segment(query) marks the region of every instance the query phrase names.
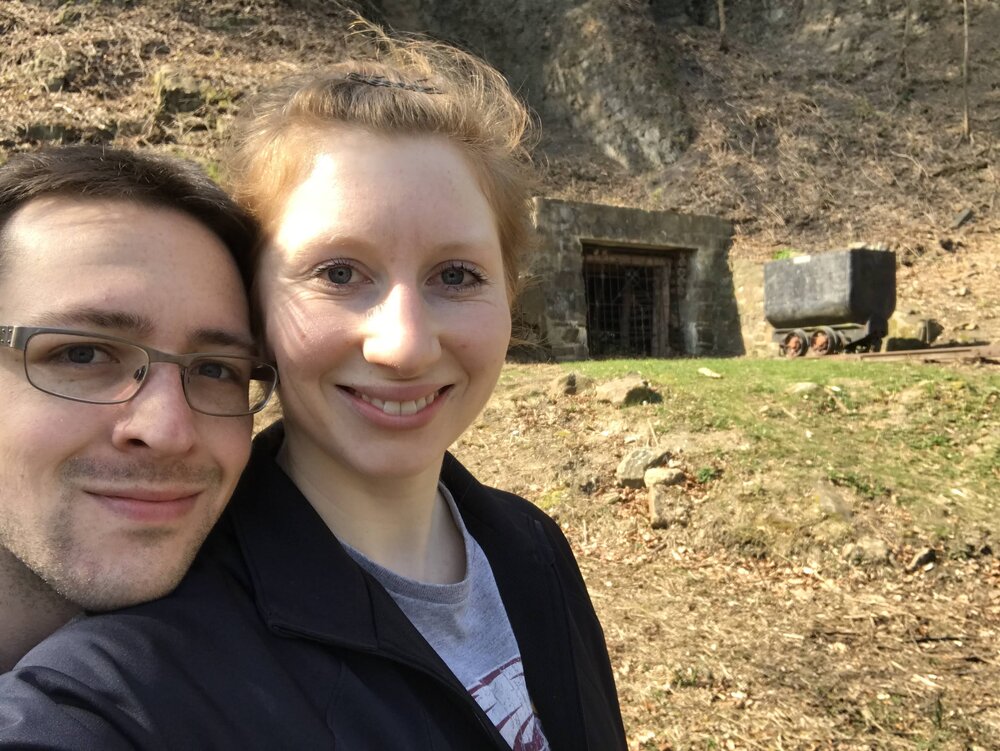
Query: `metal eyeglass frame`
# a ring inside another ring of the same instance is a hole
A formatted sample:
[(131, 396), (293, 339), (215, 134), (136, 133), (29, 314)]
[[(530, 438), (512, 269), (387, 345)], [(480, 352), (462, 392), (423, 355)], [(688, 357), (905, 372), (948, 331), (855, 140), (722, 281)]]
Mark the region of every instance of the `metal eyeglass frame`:
[[(145, 352), (148, 363), (135, 391), (128, 398), (111, 401), (98, 401), (60, 394), (40, 387), (33, 382), (28, 372), (28, 359), (23, 357), (25, 376), (30, 385), (44, 393), (71, 401), (92, 404), (118, 404), (125, 403), (135, 398), (143, 387), (152, 364), (161, 362), (179, 365), (185, 399), (190, 409), (201, 414), (223, 417), (238, 417), (252, 415), (262, 410), (267, 404), (274, 392), (278, 381), (278, 374), (274, 365), (254, 357), (224, 353), (192, 353), (180, 355), (171, 354), (119, 337), (71, 329), (9, 325), (0, 325), (0, 346), (25, 351), (29, 340), (37, 334), (58, 334), (79, 336), (127, 345)], [(253, 379), (263, 383), (270, 383), (270, 388), (265, 397), (256, 408), (235, 414), (207, 412), (192, 405), (187, 392), (185, 375), (187, 370), (194, 361), (211, 357), (245, 359), (255, 364), (257, 368), (265, 368), (273, 374), (273, 380)]]

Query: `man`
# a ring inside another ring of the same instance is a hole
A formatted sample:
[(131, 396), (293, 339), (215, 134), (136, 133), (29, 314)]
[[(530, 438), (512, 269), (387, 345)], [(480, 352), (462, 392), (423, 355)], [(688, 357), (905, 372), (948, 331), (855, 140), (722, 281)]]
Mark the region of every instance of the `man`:
[(245, 290), (254, 238), (253, 222), (197, 168), (174, 160), (93, 146), (81, 146), (13, 156), (0, 170), (0, 391), (5, 397), (0, 440), (0, 672), (10, 669), (24, 653), (81, 610), (109, 610), (165, 595), (176, 586), (225, 505), (248, 458), (253, 414), (268, 399), (275, 379), (273, 368), (256, 359)]

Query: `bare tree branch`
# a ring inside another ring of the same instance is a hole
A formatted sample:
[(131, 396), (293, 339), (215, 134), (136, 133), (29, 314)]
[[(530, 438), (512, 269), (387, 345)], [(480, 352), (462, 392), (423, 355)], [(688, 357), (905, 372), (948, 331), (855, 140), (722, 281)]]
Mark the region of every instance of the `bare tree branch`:
[(969, 4), (968, 0), (963, 0), (963, 40), (964, 44), (963, 51), (962, 74), (963, 100), (963, 139), (968, 143), (972, 144), (972, 139), (970, 121), (969, 88)]
[(726, 15), (725, 0), (716, 0), (719, 19), (719, 49), (724, 52), (728, 50)]

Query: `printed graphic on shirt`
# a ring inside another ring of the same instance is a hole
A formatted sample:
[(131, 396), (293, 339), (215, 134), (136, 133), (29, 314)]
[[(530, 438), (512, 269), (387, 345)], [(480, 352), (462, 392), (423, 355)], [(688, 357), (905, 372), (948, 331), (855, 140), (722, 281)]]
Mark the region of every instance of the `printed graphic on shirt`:
[(549, 751), (549, 747), (542, 730), (541, 724), (529, 701), (521, 660), (518, 656), (484, 676), (475, 684), (469, 687), (469, 691), (489, 717), (513, 751)]

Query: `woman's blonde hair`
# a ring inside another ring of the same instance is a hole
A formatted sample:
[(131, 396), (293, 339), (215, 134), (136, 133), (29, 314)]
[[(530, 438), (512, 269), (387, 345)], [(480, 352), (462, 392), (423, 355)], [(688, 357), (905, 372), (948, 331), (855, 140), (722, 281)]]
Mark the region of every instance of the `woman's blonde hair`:
[(273, 232), (292, 189), (307, 177), (321, 141), (317, 135), (339, 124), (385, 135), (441, 135), (463, 150), (474, 170), (497, 223), (509, 300), (516, 299), (519, 258), (532, 237), (530, 210), (531, 167), (529, 148), (535, 131), (533, 118), (499, 72), (478, 58), (449, 45), (415, 37), (391, 36), (368, 22), (358, 21), (362, 43), (366, 48), (362, 54), (323, 70), (293, 75), (268, 88), (240, 113), (231, 141), (228, 176), (234, 197), (258, 219), (267, 235)]

